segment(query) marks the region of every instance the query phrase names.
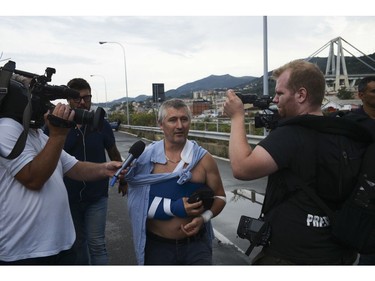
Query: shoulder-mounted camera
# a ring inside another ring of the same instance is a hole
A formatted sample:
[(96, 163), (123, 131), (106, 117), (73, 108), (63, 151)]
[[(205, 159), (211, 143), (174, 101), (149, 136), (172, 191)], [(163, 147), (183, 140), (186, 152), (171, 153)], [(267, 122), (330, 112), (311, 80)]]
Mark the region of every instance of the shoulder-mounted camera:
[[(4, 66), (0, 68), (0, 118), (6, 117), (11, 118), (23, 125), (24, 129), (11, 153), (4, 158), (11, 159), (17, 158), (24, 148), (29, 128), (39, 128), (43, 126), (44, 122), (44, 115), (48, 110), (52, 109), (56, 106), (50, 102), (51, 100), (77, 98), (81, 95), (79, 92), (66, 86), (57, 86), (48, 84), (51, 80), (52, 75), (56, 72), (54, 68), (47, 67), (44, 75), (39, 75), (16, 69), (16, 64), (12, 61), (8, 61)], [(103, 124), (105, 113), (104, 109), (99, 107), (96, 112), (79, 109), (74, 109), (75, 113), (74, 122), (71, 122), (70, 126), (76, 124), (89, 124), (93, 130), (101, 129)], [(60, 118), (56, 118), (50, 123), (55, 126), (66, 127), (66, 122)]]
[(243, 104), (253, 104), (254, 107), (258, 108), (263, 111), (256, 113), (255, 118), (255, 127), (258, 128), (274, 129), (277, 125), (279, 119), (279, 115), (277, 110), (271, 108), (270, 105), (272, 102), (272, 97), (268, 95), (260, 96), (253, 94), (247, 94), (235, 93), (241, 100)]
[[(24, 111), (28, 103), (31, 102), (31, 106), (30, 127), (35, 128), (39, 128), (43, 126), (44, 122), (44, 115), (49, 109), (53, 109), (54, 105), (50, 101), (61, 99), (79, 98), (79, 92), (63, 85), (59, 86), (47, 84), (51, 81), (52, 76), (57, 71), (53, 68), (47, 67), (44, 75), (39, 75), (16, 69), (16, 65), (14, 61), (10, 61), (0, 68), (0, 117), (9, 117), (23, 124), (23, 119)], [(101, 129), (103, 123), (105, 112), (100, 106), (95, 113), (80, 109), (74, 109), (75, 113), (74, 121), (78, 124), (91, 124), (94, 129)]]

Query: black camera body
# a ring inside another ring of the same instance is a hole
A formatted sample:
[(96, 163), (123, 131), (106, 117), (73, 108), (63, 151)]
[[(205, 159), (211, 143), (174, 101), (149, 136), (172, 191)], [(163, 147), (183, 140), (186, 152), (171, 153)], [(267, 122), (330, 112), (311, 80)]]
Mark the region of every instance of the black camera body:
[(260, 219), (257, 219), (242, 215), (239, 222), (237, 230), (237, 234), (240, 238), (249, 240), (251, 244), (253, 244), (256, 246), (264, 246), (268, 245), (271, 234), (269, 223), (264, 221)]
[(262, 110), (269, 108), (269, 106), (272, 101), (272, 97), (267, 95), (259, 97), (258, 95), (254, 94), (246, 94), (236, 93), (236, 94), (241, 100), (243, 104), (253, 104), (255, 108), (256, 107)]
[(276, 127), (279, 119), (279, 115), (277, 110), (270, 109), (270, 105), (272, 102), (272, 96), (266, 95), (260, 97), (255, 94), (247, 94), (235, 93), (241, 100), (243, 104), (253, 104), (253, 106), (258, 108), (264, 112), (255, 114), (255, 128), (261, 128), (272, 129)]
[(255, 122), (255, 128), (265, 128), (269, 130), (276, 128), (280, 119), (280, 117), (277, 110), (265, 109), (267, 110), (263, 110), (263, 113), (257, 113), (254, 118)]
[[(80, 96), (79, 92), (63, 85), (59, 86), (53, 85), (47, 85), (51, 80), (52, 75), (56, 72), (54, 68), (47, 67), (44, 75), (39, 75), (15, 69), (15, 62), (10, 61), (0, 69), (1, 78), (7, 72), (12, 72), (16, 76), (10, 78), (7, 87), (1, 87), (4, 91), (0, 106), (0, 117), (8, 117), (13, 119), (22, 124), (24, 111), (30, 99), (31, 105), (30, 128), (41, 128), (44, 124), (44, 114), (49, 110), (55, 107), (50, 101), (58, 99), (64, 99), (77, 98)], [(75, 114), (74, 121), (79, 124), (92, 124), (95, 130), (102, 128), (105, 113), (104, 109), (98, 108), (95, 113), (80, 109), (75, 109)], [(17, 75), (23, 79), (27, 78), (31, 79), (29, 86), (27, 86), (17, 80)]]

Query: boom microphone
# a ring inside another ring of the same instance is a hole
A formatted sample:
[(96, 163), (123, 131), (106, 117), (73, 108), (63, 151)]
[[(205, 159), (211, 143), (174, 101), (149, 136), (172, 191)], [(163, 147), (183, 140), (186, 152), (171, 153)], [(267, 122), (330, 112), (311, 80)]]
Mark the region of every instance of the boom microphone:
[(145, 143), (142, 141), (140, 140), (133, 144), (129, 150), (129, 154), (125, 161), (123, 162), (122, 166), (115, 174), (112, 178), (111, 183), (110, 181), (110, 186), (113, 187), (119, 176), (122, 170), (123, 170), (130, 166), (134, 159), (137, 159), (143, 152), (145, 148)]

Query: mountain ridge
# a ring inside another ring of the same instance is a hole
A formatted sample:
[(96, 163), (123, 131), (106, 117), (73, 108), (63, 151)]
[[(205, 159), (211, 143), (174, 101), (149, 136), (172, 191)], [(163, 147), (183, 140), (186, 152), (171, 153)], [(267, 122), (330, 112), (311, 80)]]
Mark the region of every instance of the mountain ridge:
[[(250, 86), (253, 94), (261, 94), (263, 89), (263, 76), (260, 77), (250, 76), (235, 77), (229, 74), (221, 75), (215, 75), (213, 74), (206, 77), (195, 81), (187, 83), (175, 89), (171, 89), (165, 92), (165, 96), (168, 98), (174, 97), (191, 98), (193, 91), (207, 90), (211, 90), (223, 88), (241, 88), (245, 86)], [(358, 57), (345, 57), (346, 64), (348, 73), (356, 73), (360, 74), (369, 73), (369, 68), (363, 63), (370, 64), (375, 60), (375, 53), (369, 55)], [(325, 72), (327, 57), (313, 57), (309, 61), (317, 64), (324, 74)], [(129, 97), (129, 101), (135, 101), (140, 102), (148, 99), (152, 97), (152, 96), (142, 94), (134, 98)], [(118, 99), (106, 103), (110, 106), (121, 103), (126, 102), (126, 97)], [(273, 92), (275, 84), (274, 80), (269, 80), (269, 92)], [(100, 106), (105, 106), (106, 102), (94, 104)], [(272, 70), (268, 74), (269, 78), (272, 72)]]
[[(253, 76), (248, 76), (236, 77), (229, 74), (221, 75), (213, 75), (213, 74), (204, 78), (191, 82), (185, 84), (181, 86), (176, 89), (172, 89), (165, 92), (165, 96), (168, 98), (179, 97), (191, 97), (193, 91), (207, 90), (223, 88), (233, 88), (243, 84), (250, 83), (252, 80), (258, 78)], [(152, 96), (141, 94), (134, 98), (129, 97), (129, 101), (141, 102), (147, 99), (152, 98)], [(110, 107), (115, 104), (126, 102), (126, 97), (122, 97), (122, 98), (107, 102), (108, 106)], [(103, 106), (107, 103), (104, 102), (100, 103), (94, 104), (98, 106)]]
[(166, 97), (172, 97), (187, 96), (192, 94), (192, 92), (197, 91), (211, 90), (215, 89), (236, 87), (245, 83), (250, 83), (254, 79), (258, 77), (249, 76), (235, 77), (228, 74), (224, 75), (211, 75), (207, 77), (197, 80), (193, 82), (187, 83), (181, 86), (176, 89), (169, 90), (165, 92)]

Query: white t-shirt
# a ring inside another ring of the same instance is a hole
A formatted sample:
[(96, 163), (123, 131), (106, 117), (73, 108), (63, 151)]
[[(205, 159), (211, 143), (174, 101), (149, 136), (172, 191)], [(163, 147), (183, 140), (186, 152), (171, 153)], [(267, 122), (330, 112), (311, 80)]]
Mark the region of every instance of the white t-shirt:
[[(38, 191), (29, 190), (16, 180), (14, 176), (42, 150), (48, 138), (41, 130), (30, 129), (24, 150), (16, 159), (10, 160), (0, 157), (0, 260), (9, 261), (54, 255), (71, 247), (75, 239), (75, 231), (70, 212), (67, 192), (63, 180), (63, 175), (77, 163), (76, 159), (63, 151), (55, 171), (44, 185), (42, 189)], [(9, 118), (0, 118), (0, 156), (8, 156), (23, 129), (22, 125)]]

